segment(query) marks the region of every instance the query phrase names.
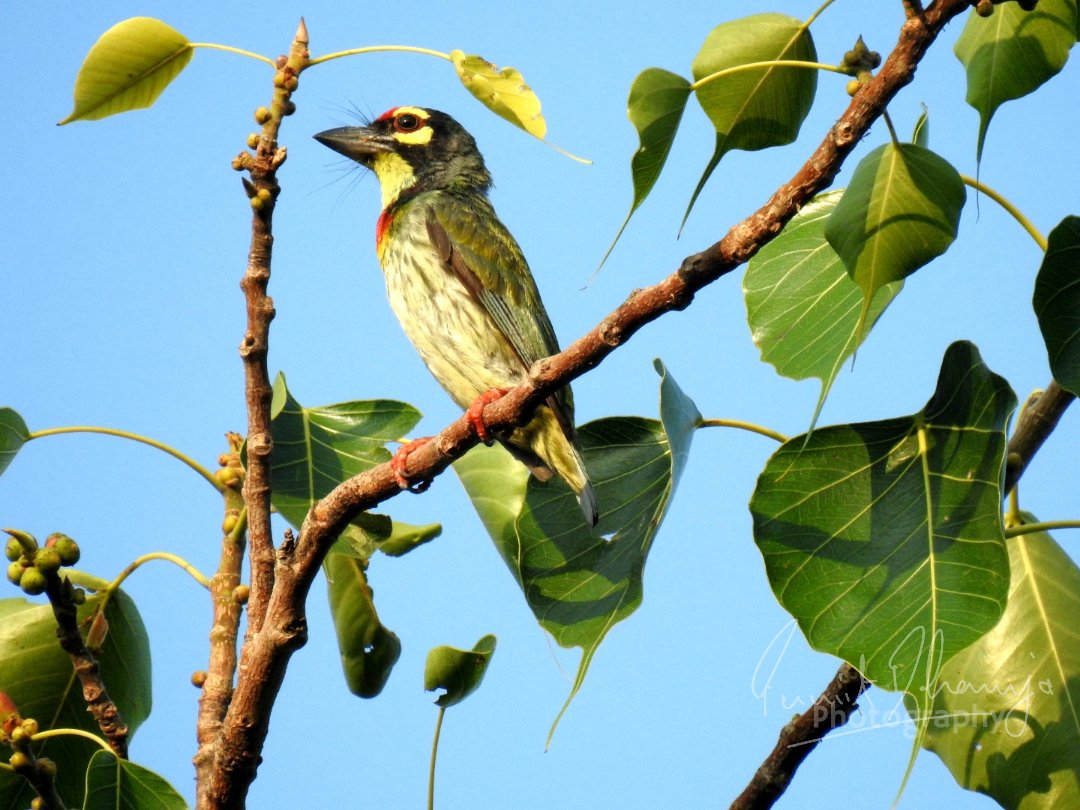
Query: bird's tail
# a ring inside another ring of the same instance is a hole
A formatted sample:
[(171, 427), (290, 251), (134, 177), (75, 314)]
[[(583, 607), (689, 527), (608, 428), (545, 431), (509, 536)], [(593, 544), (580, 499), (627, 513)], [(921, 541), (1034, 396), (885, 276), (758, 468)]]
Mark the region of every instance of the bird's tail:
[(541, 480), (548, 480), (553, 473), (563, 479), (575, 493), (586, 521), (590, 527), (595, 526), (599, 517), (597, 501), (580, 448), (566, 436), (560, 424), (548, 411), (548, 407), (541, 405), (532, 421), (512, 434), (506, 445), (513, 455), (529, 467), (533, 474)]

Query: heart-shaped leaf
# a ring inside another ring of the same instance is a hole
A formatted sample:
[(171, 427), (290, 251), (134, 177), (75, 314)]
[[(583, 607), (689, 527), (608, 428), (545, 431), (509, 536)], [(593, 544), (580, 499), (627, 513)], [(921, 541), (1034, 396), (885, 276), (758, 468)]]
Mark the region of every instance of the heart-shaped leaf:
[(994, 626), (1004, 609), (1010, 577), (1000, 515), (1007, 423), (1016, 399), (1004, 380), (987, 369), (973, 344), (959, 341), (947, 349), (935, 393), (921, 412), (909, 417), (821, 428), (784, 444), (767, 463), (751, 501), (755, 539), (763, 555), (770, 584), (779, 602), (796, 618), (812, 648), (847, 659), (880, 687), (924, 697), (929, 696), (939, 667)]
[(1048, 247), (1036, 279), (1033, 304), (1047, 349), (1051, 371), (1060, 385), (1074, 394), (1080, 395), (1080, 217), (1068, 216), (1049, 234)]
[(0, 411), (0, 474), (2, 474), (10, 464), (17, 453), (29, 438), (29, 430), (21, 416), (11, 408), (3, 407)]
[(638, 133), (639, 145), (631, 160), (633, 199), (631, 207), (601, 263), (605, 261), (637, 209), (644, 201), (656, 183), (668, 156), (690, 94), (690, 81), (669, 71), (653, 67), (641, 72), (632, 84), (627, 105), (628, 117)]
[(187, 38), (160, 20), (146, 17), (134, 17), (117, 24), (104, 33), (90, 50), (77, 75), (74, 93), (74, 107), (71, 113), (59, 123), (63, 125), (76, 120), (95, 120), (119, 113), (151, 106), (164, 90), (192, 59), (193, 49)]
[(1001, 104), (1029, 94), (1062, 69), (1077, 38), (1077, 10), (1075, 0), (1040, 0), (1034, 11), (1024, 11), (1016, 2), (995, 5), (993, 14), (986, 18), (972, 12), (954, 47), (955, 54), (965, 67), (967, 76), (967, 102), (979, 112), (980, 120), (976, 158), (980, 160), (990, 120)]
[[(943, 665), (923, 745), (940, 757), (962, 787), (990, 795), (1004, 808), (1059, 808), (1080, 806), (1080, 636), (1075, 619), (1080, 612), (1080, 569), (1050, 535), (1039, 532), (1008, 539), (1011, 580), (1007, 608), (995, 628)], [(1035, 522), (1034, 516), (1023, 514), (1024, 522)]]
[(845, 264), (848, 272), (863, 291), (863, 305), (859, 321), (860, 332), (867, 321), (871, 303), (880, 288), (906, 277), (945, 251), (955, 239), (966, 194), (964, 184), (956, 170), (945, 160), (925, 148), (911, 144), (888, 143), (872, 151), (858, 164), (849, 185), (825, 226), (825, 236)]
[(453, 464), (498, 550), (514, 576), (538, 622), (564, 647), (582, 647), (583, 654), (571, 692), (552, 728), (552, 732), (583, 683), (594, 654), (611, 628), (634, 612), (641, 603), (643, 569), (653, 541), (669, 505), (686, 460), (693, 431), (701, 424), (701, 415), (658, 360), (655, 365), (661, 376), (661, 422), (634, 417), (611, 417), (580, 427), (579, 434), (602, 516), (594, 532), (587, 527), (572, 491), (558, 478), (544, 483), (537, 481), (501, 447), (476, 448)]
[[(802, 21), (777, 13), (763, 13), (720, 24), (708, 36), (691, 65), (697, 99), (713, 124), (717, 134), (714, 152), (693, 194), (684, 217), (684, 222), (716, 166), (725, 154), (734, 149), (753, 151), (794, 142), (816, 94), (817, 71), (801, 67), (767, 67), (742, 70), (731, 70), (754, 63), (778, 60), (817, 61), (816, 49), (810, 31)], [(723, 71), (722, 77), (709, 78)]]
[(429, 651), (425, 664), (424, 679), (424, 687), (428, 692), (440, 689), (446, 690), (434, 702), (443, 709), (458, 704), (478, 689), (481, 684), (496, 646), (496, 637), (490, 634), (481, 638), (471, 650), (463, 650), (448, 646), (439, 646)]
[(419, 422), (420, 413), (408, 404), (387, 400), (356, 401), (312, 408), (303, 407), (288, 390), (284, 376), (279, 374), (274, 383), (274, 395), (271, 408), (274, 449), (271, 479), (273, 505), (293, 526), (299, 528), (312, 504), (345, 480), (388, 460), (390, 456), (384, 445), (389, 441), (398, 440)]
[(838, 203), (843, 191), (832, 191), (817, 197), (797, 213), (777, 237), (762, 248), (750, 261), (742, 284), (752, 338), (761, 351), (762, 360), (773, 364), (781, 375), (798, 380), (815, 377), (821, 380), (821, 392), (812, 422), (816, 421), (829, 390), (845, 360), (852, 355), (868, 334), (869, 330), (902, 288), (903, 281), (890, 282), (873, 300), (868, 316), (866, 329), (859, 329), (862, 292), (848, 274), (842, 261), (825, 237), (825, 225)]
[(187, 810), (187, 805), (182, 796), (160, 775), (133, 762), (120, 759), (110, 752), (98, 750), (91, 759), (86, 774), (87, 792), (83, 810), (116, 810), (122, 808), (133, 810)]

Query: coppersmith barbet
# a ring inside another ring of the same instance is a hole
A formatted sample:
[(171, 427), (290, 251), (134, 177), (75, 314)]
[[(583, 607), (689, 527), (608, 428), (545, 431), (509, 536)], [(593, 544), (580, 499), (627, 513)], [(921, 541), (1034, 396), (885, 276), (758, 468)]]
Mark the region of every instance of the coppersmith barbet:
[[(317, 141), (374, 171), (381, 186), (382, 210), (376, 225), (376, 251), (385, 276), (389, 300), (401, 325), (433, 375), (460, 407), (467, 409), (482, 438), (487, 438), (480, 414), (485, 403), (527, 380), (529, 368), (537, 361), (560, 351), (553, 328), (521, 249), (496, 214), (487, 194), (492, 181), (474, 138), (448, 114), (419, 107), (394, 107), (366, 126), (348, 126), (315, 134)], [(542, 481), (557, 473), (576, 494), (588, 524), (595, 525), (598, 515), (596, 500), (575, 435), (572, 391), (567, 385), (538, 406), (530, 422), (497, 439)]]

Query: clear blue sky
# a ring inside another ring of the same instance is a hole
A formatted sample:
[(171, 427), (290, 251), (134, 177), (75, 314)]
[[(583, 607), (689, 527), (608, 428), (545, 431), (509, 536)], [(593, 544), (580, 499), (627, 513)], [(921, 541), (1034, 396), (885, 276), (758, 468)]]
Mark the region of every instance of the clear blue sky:
[[(664, 176), (596, 281), (584, 288), (631, 201), (628, 165), (637, 141), (625, 114), (626, 93), (637, 72), (654, 65), (683, 73), (712, 27), (747, 11), (747, 4), (552, 3), (455, 6), (444, 4), (130, 3), (2, 6), (0, 22), (7, 35), (4, 196), (0, 261), (4, 294), (0, 401), (21, 411), (32, 429), (78, 424), (109, 425), (156, 437), (211, 465), (224, 448), (223, 433), (244, 428), (240, 344), (249, 211), (231, 160), (254, 127), (251, 110), (269, 100), (269, 69), (254, 60), (203, 50), (152, 110), (60, 128), (81, 58), (101, 33), (126, 16), (159, 16), (194, 41), (221, 42), (273, 56), (286, 50), (300, 14), (306, 15), (314, 55), (377, 43), (459, 48), (520, 69), (543, 102), (551, 141), (596, 161), (588, 167), (571, 162), (491, 115), (460, 87), (448, 62), (396, 53), (340, 60), (306, 73), (281, 139), (289, 150), (275, 222), (271, 363), (306, 405), (385, 396), (414, 403), (425, 415), (418, 433), (434, 433), (459, 414), (406, 342), (389, 309), (372, 247), (378, 188), (309, 136), (402, 103), (445, 109), (475, 133), (496, 180), (494, 203), (526, 252), (564, 345), (594, 325), (634, 288), (656, 282), (766, 199), (798, 166), (847, 103), (844, 77), (822, 74), (818, 101), (796, 145), (763, 153), (733, 153), (718, 168), (679, 241), (675, 236), (686, 201), (712, 149), (713, 133), (693, 103)], [(547, 754), (544, 737), (570, 686), (579, 653), (557, 648), (539, 629), (452, 474), (444, 475), (423, 498), (403, 494), (385, 508), (403, 521), (444, 523), (443, 537), (403, 559), (376, 558), (369, 572), (382, 618), (402, 638), (404, 652), (382, 697), (360, 702), (345, 691), (322, 586), (311, 592), (309, 645), (293, 658), (249, 804), (253, 809), (302, 806), (392, 808), (422, 806), (435, 709), (421, 685), (425, 652), (440, 643), (466, 647), (488, 632), (500, 643), (482, 691), (447, 714), (439, 767), (438, 806), (445, 808), (723, 807), (742, 789), (793, 712), (819, 694), (838, 661), (809, 650), (768, 588), (746, 505), (772, 444), (762, 437), (715, 429), (696, 436), (688, 470), (648, 562), (642, 609), (610, 634)], [(910, 414), (930, 397), (946, 345), (970, 339), (1021, 398), (1050, 379), (1029, 298), (1040, 255), (1031, 240), (989, 200), (970, 198), (954, 249), (913, 278), (835, 387), (820, 424)], [(0, 481), (0, 522), (43, 535), (60, 529), (80, 540), (86, 569), (110, 577), (145, 550), (171, 550), (212, 571), (219, 537), (220, 499), (188, 469), (148, 448), (102, 437), (62, 437), (31, 443)], [(614, 414), (656, 415), (658, 381), (650, 361), (660, 356), (705, 416), (750, 419), (790, 435), (806, 429), (818, 393), (816, 383), (783, 380), (759, 360), (747, 330), (738, 273), (701, 293), (691, 308), (648, 327), (575, 386), (579, 423)], [(205, 594), (177, 569), (159, 563), (129, 581), (153, 639), (155, 712), (133, 741), (132, 755), (191, 796), (196, 696), (187, 678), (205, 665), (210, 613)], [(1042, 92), (1001, 108), (989, 132), (981, 178), (1015, 201), (1045, 233), (1080, 205), (1076, 104), (1080, 75), (1072, 62)], [(800, 771), (783, 807), (887, 807), (901, 779), (910, 742), (896, 695), (873, 690), (857, 727), (827, 740)], [(900, 132), (909, 133), (924, 103), (931, 113), (930, 146), (973, 175), (977, 116), (964, 102), (963, 70), (950, 50), (957, 22), (890, 109)], [(1080, 432), (1077, 413), (1071, 413), (1024, 478), (1023, 506), (1045, 519), (1077, 518), (1076, 484), (1066, 475)], [(887, 53), (902, 19), (901, 3), (839, 1), (813, 28), (821, 59), (836, 62), (860, 32), (872, 48)], [(903, 805), (985, 808), (993, 802), (960, 790), (936, 758), (925, 754), (917, 765)], [(776, 0), (753, 8), (808, 16), (818, 0)], [(855, 158), (888, 138), (877, 125)]]

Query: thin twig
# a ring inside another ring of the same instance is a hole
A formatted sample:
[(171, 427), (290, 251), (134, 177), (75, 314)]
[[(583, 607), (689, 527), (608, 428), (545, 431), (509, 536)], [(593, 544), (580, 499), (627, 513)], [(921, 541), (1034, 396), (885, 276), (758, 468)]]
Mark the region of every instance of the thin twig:
[(66, 576), (53, 573), (47, 575), (46, 593), (57, 622), (57, 636), (60, 646), (70, 657), (82, 690), (83, 698), (99, 729), (113, 751), (121, 758), (127, 758), (127, 739), (129, 730), (118, 708), (109, 695), (101, 675), (97, 659), (87, 648), (78, 626), (77, 607), (74, 600), (73, 588)]
[[(233, 595), (240, 582), (245, 550), (246, 522), (242, 495), (236, 487), (226, 487), (224, 491), (223, 537), (218, 568), (209, 585), (213, 610), (213, 623), (210, 635), (210, 649), (207, 669), (203, 677), (196, 731), (199, 748), (194, 760), (199, 775), (209, 780), (217, 738), (231, 698), (237, 665), (237, 648), (242, 605)], [(229, 433), (230, 452), (222, 457), (223, 467), (235, 471), (237, 484), (241, 481), (240, 449), (242, 437)]]
[[(969, 6), (971, 0), (941, 0), (919, 17), (903, 24), (900, 40), (876, 77), (864, 86), (803, 167), (757, 211), (733, 227), (722, 240), (702, 252), (685, 258), (679, 270), (654, 286), (635, 292), (600, 324), (561, 353), (534, 365), (529, 381), (485, 408), (482, 418), (489, 429), (498, 431), (527, 422), (534, 407), (551, 393), (592, 368), (646, 324), (671, 311), (684, 309), (691, 303), (696, 292), (742, 264), (779, 233), (787, 221), (816, 194), (829, 186), (848, 156), (898, 91), (911, 81), (919, 61), (946, 23)], [(223, 781), (212, 808), (240, 808), (255, 772), (274, 700), (292, 653), (306, 641), (305, 599), (329, 548), (351, 518), (402, 491), (388, 463), (344, 482), (310, 509), (295, 547), (282, 549), (265, 618), (244, 645), (240, 677), (223, 727), (217, 766)], [(479, 441), (472, 423), (463, 416), (408, 457), (408, 474), (413, 480), (432, 478)]]

